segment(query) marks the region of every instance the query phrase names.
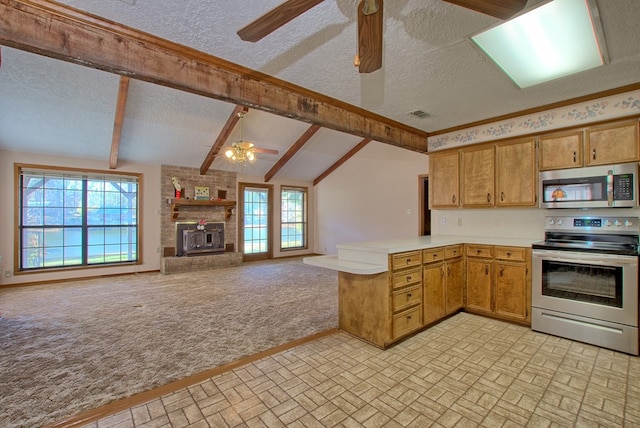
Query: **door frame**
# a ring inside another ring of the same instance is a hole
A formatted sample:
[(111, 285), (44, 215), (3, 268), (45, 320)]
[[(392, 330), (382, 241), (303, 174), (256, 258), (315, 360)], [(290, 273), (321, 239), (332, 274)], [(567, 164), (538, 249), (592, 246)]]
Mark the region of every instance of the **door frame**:
[[(427, 230), (425, 230), (425, 217), (428, 216), (431, 220), (431, 214), (430, 201), (425, 201), (425, 190), (429, 191), (429, 174), (422, 174), (418, 176), (418, 189), (419, 193), (418, 197), (419, 203), (419, 236), (423, 236), (426, 234), (431, 235), (431, 227)], [(426, 197), (429, 197), (428, 193)]]
[[(243, 262), (250, 261), (264, 260), (273, 258), (273, 247), (274, 243), (273, 234), (273, 216), (274, 208), (273, 204), (274, 194), (274, 186), (270, 184), (258, 183), (238, 182), (238, 223), (237, 227), (238, 233), (238, 248), (242, 255)], [(244, 205), (245, 203), (244, 192), (246, 188), (262, 188), (268, 190), (267, 206), (267, 227), (268, 245), (267, 252), (263, 253), (249, 254), (244, 254)]]

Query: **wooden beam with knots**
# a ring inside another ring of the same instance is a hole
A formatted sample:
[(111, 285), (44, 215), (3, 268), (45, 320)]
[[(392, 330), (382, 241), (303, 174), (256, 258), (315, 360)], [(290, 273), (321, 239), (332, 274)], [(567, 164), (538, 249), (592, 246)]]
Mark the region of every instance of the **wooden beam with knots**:
[(230, 115), (204, 160), (200, 168), (200, 175), (205, 175), (209, 169), (215, 158), (219, 153), (222, 147), (226, 142), (236, 125), (240, 119), (239, 113), (246, 113), (249, 108), (242, 106), (236, 106)]
[(113, 131), (109, 162), (109, 169), (116, 169), (117, 165), (120, 143), (128, 94), (129, 82), (129, 78), (121, 75), (119, 87), (114, 122), (114, 127)]
[(361, 108), (196, 50), (81, 11), (62, 4), (45, 0), (0, 0), (0, 44), (93, 68), (264, 111), (411, 150), (426, 153), (428, 148), (427, 141), (428, 133), (373, 113)]
[(264, 180), (265, 183), (268, 183), (284, 166), (311, 138), (321, 127), (318, 125), (311, 125), (287, 151), (275, 164), (265, 175)]
[(321, 182), (325, 178), (333, 172), (367, 145), (372, 140), (368, 139), (364, 139), (343, 156), (328, 168), (316, 178), (312, 181), (314, 186)]

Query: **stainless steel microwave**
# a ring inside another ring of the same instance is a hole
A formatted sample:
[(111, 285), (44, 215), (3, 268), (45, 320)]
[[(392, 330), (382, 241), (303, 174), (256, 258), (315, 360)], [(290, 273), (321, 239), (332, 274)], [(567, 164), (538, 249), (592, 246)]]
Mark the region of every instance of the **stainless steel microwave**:
[(540, 182), (539, 195), (541, 208), (591, 208), (614, 207), (638, 207), (637, 193), (638, 187), (637, 181), (638, 171), (638, 163), (621, 164), (548, 171), (540, 172)]

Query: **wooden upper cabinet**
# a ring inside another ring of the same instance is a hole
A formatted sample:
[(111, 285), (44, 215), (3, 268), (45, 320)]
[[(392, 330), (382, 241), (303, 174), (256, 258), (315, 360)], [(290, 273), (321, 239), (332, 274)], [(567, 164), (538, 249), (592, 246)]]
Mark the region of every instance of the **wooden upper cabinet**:
[(549, 134), (541, 136), (539, 140), (539, 167), (540, 171), (581, 167), (583, 166), (583, 130), (572, 130), (574, 131)]
[(430, 169), (429, 190), (429, 197), (432, 208), (454, 208), (458, 207), (460, 203), (459, 199), (459, 151), (429, 154)]
[(496, 146), (496, 206), (536, 206), (537, 175), (535, 138), (497, 144)]
[(462, 150), (461, 155), (462, 207), (490, 207), (494, 206), (494, 195), (495, 185), (494, 181), (495, 169), (495, 164), (494, 145), (477, 147), (472, 147)]
[(627, 121), (616, 122), (598, 126), (586, 128), (585, 133), (585, 165), (598, 165), (629, 162), (640, 161), (638, 120)]

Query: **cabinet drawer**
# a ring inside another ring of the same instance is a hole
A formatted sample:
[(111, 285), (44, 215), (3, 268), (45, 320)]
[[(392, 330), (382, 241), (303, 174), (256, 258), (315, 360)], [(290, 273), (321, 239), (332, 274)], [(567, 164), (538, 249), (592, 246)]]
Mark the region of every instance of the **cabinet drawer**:
[(506, 260), (520, 261), (524, 262), (526, 257), (526, 249), (521, 247), (495, 247), (495, 259)]
[(393, 274), (393, 287), (394, 289), (406, 286), (415, 283), (421, 282), (422, 278), (422, 268), (417, 268), (419, 269), (414, 269), (396, 273)]
[(404, 309), (421, 303), (422, 299), (422, 285), (414, 286), (393, 292), (392, 300), (393, 310), (394, 313), (400, 311)]
[(411, 252), (401, 253), (392, 255), (392, 269), (395, 270), (418, 265), (422, 264), (421, 251), (413, 251)]
[(451, 245), (453, 246), (449, 246), (445, 247), (445, 258), (448, 259), (457, 257), (462, 256), (463, 252), (462, 249), (462, 245)]
[(422, 324), (421, 318), (422, 306), (420, 305), (397, 314), (393, 318), (393, 340), (421, 328)]
[(468, 257), (491, 258), (493, 257), (493, 246), (487, 245), (472, 244), (468, 244), (466, 250), (466, 254)]
[(433, 249), (427, 249), (423, 250), (423, 262), (426, 263), (441, 261), (444, 259), (444, 252), (445, 254), (444, 248), (437, 248)]

